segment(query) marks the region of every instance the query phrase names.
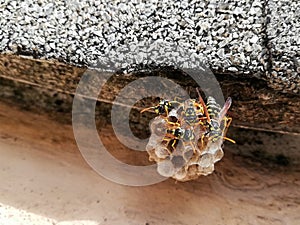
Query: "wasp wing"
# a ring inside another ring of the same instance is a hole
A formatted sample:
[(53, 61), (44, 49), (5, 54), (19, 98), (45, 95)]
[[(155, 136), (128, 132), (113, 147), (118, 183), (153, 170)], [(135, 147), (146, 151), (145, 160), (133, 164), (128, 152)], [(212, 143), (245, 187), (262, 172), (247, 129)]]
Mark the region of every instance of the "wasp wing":
[(224, 105), (219, 114), (219, 116), (218, 120), (219, 124), (220, 124), (222, 120), (226, 115), (226, 114), (230, 107), (232, 103), (232, 101), (231, 97), (228, 97)]

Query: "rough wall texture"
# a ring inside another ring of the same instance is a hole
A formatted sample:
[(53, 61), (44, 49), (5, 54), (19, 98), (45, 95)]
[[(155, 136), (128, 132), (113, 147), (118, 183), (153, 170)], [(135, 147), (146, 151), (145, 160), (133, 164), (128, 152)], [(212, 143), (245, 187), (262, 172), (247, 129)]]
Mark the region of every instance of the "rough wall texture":
[(300, 1), (275, 0), (271, 0), (267, 6), (268, 18), (269, 22), (267, 28), (268, 47), (270, 51), (270, 59), (269, 69), (267, 72), (267, 76), (270, 80), (272, 87), (279, 90), (290, 91), (299, 89), (300, 83), (300, 33), (300, 15), (298, 10), (300, 6)]
[[(2, 90), (0, 96), (16, 98), (24, 101), (24, 104), (32, 107), (30, 102), (39, 100), (37, 105), (54, 110), (57, 107), (56, 111), (70, 111), (71, 103), (72, 99), (68, 100), (68, 104), (63, 104), (59, 102), (65, 101), (64, 95), (68, 96), (72, 96), (76, 93), (76, 88), (83, 74), (87, 74), (92, 79), (101, 79), (102, 73), (95, 70), (88, 70), (84, 68), (73, 67), (61, 63), (27, 59), (9, 55), (2, 55), (0, 58), (0, 74)], [(267, 87), (266, 81), (255, 78), (241, 78), (230, 76), (216, 75), (225, 96), (230, 96), (235, 100), (229, 114), (234, 118), (234, 125), (239, 126), (248, 127), (252, 129), (260, 129), (278, 132), (300, 133), (300, 105), (299, 96), (295, 95), (282, 93)], [(143, 76), (161, 76), (173, 79), (181, 85), (190, 91), (192, 96), (196, 97), (195, 88), (198, 85), (190, 78), (186, 77), (179, 79), (183, 74), (179, 71), (167, 69), (163, 71), (159, 69), (144, 73), (133, 73), (130, 75), (113, 75), (109, 81), (102, 87), (102, 91), (98, 98), (99, 101), (111, 104), (113, 103), (120, 90), (133, 81)], [(156, 103), (142, 101), (136, 105), (136, 110), (139, 110), (148, 105), (152, 105)], [(98, 93), (99, 87), (88, 86), (93, 89), (93, 93)], [(137, 113), (132, 115), (134, 121), (141, 116), (137, 112)], [(135, 86), (128, 91), (136, 94)], [(39, 90), (37, 93), (31, 92), (33, 90)], [(125, 98), (130, 98), (129, 92)], [(11, 87), (14, 91), (7, 91)], [(56, 105), (57, 102), (62, 105)]]
[(169, 63), (181, 66), (188, 61), (190, 66), (196, 65), (199, 60), (209, 64), (214, 72), (236, 74), (248, 74), (248, 77), (256, 76), (267, 80), (267, 84), (273, 88), (284, 92), (299, 93), (299, 16), (297, 12), (299, 1), (273, 0), (268, 1), (258, 0), (227, 0), (219, 1), (215, 0), (173, 1), (121, 1), (99, 1), (56, 1), (52, 0), (40, 1), (2, 1), (0, 3), (0, 52), (5, 53), (12, 53), (29, 55), (39, 58), (54, 59), (77, 65), (100, 65), (104, 68), (112, 67), (117, 68), (129, 66), (133, 64), (154, 62), (158, 64)]

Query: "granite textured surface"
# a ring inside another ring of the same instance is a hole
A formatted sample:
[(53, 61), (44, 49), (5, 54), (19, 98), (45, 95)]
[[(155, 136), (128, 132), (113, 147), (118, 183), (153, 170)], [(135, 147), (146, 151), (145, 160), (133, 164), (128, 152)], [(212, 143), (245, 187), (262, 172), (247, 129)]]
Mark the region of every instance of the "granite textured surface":
[(268, 45), (271, 53), (270, 58), (270, 69), (266, 72), (272, 87), (279, 90), (299, 92), (300, 82), (300, 15), (299, 11), (300, 3), (299, 1), (277, 0), (270, 0), (267, 9), (269, 13), (268, 16), (270, 22), (267, 29)]
[(142, 63), (171, 64), (181, 67), (186, 66), (195, 67), (199, 61), (207, 63), (215, 73), (240, 74), (266, 79), (271, 87), (284, 92), (299, 93), (299, 26), (298, 1), (274, 0), (267, 1), (259, 0), (227, 0), (159, 1), (155, 0), (143, 1), (136, 0), (130, 1), (119, 0), (111, 1), (106, 0), (62, 1), (47, 0), (43, 1), (34, 1), (0, 0), (0, 52), (27, 55), (37, 58), (53, 59), (76, 65), (100, 66), (104, 69), (118, 69)]

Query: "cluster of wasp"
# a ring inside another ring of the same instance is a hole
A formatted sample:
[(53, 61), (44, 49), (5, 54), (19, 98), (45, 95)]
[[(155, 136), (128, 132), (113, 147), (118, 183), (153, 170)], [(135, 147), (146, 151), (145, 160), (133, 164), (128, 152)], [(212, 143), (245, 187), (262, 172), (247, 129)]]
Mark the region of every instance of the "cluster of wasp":
[(161, 99), (158, 105), (143, 109), (141, 113), (153, 110), (157, 115), (150, 123), (151, 135), (148, 143), (146, 149), (149, 154), (149, 160), (157, 162), (157, 170), (160, 175), (167, 177), (172, 177), (177, 180), (182, 181), (186, 181), (198, 178), (201, 175), (208, 175), (214, 171), (214, 164), (223, 157), (222, 142), (226, 140), (236, 143), (231, 139), (226, 137), (227, 130), (231, 122), (231, 118), (226, 116), (227, 112), (231, 105), (232, 101), (229, 96), (222, 108), (213, 97), (209, 96), (205, 104), (197, 88), (199, 99), (189, 99), (182, 101)]

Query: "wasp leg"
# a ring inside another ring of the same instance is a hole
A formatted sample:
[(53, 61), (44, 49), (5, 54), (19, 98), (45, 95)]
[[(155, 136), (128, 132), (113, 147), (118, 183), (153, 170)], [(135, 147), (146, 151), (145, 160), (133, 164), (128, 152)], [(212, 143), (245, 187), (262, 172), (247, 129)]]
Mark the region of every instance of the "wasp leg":
[(175, 139), (172, 144), (171, 146), (173, 150), (173, 152), (176, 150), (175, 145), (177, 141), (175, 140), (177, 139)]
[(231, 117), (227, 117), (226, 125), (224, 129), (223, 135), (223, 139), (231, 142), (235, 144), (236, 142), (233, 140), (227, 137), (225, 137), (227, 133), (229, 127), (232, 121), (232, 118)]
[(168, 141), (166, 145), (166, 148), (169, 154), (171, 155), (172, 153), (168, 148), (170, 142), (173, 141), (173, 144), (172, 142), (171, 147), (173, 152), (176, 150), (175, 145), (177, 143), (178, 139), (176, 139), (173, 137), (169, 137)]
[(225, 137), (223, 137), (223, 139), (231, 142), (235, 144), (237, 143), (233, 140), (229, 138)]
[(197, 118), (199, 119), (199, 123), (202, 123), (203, 125), (203, 120), (207, 120), (207, 117), (200, 117), (202, 118)]
[[(191, 141), (189, 142), (193, 150), (193, 153), (196, 154), (197, 152), (197, 151), (193, 143)], [(184, 142), (182, 142), (182, 143), (184, 147), (185, 150), (185, 146), (186, 146)]]
[(166, 144), (166, 148), (165, 148), (169, 154), (170, 156), (172, 153), (168, 148), (168, 146), (170, 142), (172, 139), (168, 138), (165, 138), (162, 140), (168, 142)]
[(167, 119), (166, 117), (166, 122), (170, 125), (176, 127), (180, 127), (180, 123), (176, 122), (172, 122), (167, 120)]
[(199, 121), (194, 124), (193, 126), (189, 126), (190, 129), (191, 127), (195, 128), (200, 125), (203, 126), (204, 126), (204, 123), (201, 121), (206, 119), (206, 117), (201, 117), (203, 118), (198, 118)]
[(202, 109), (198, 109), (200, 110), (195, 110), (197, 116), (198, 115), (203, 115), (204, 114), (204, 110)]
[(192, 145), (193, 153), (196, 154), (197, 152), (197, 151), (193, 143), (190, 141), (191, 147)]
[(202, 105), (203, 104), (195, 103), (194, 102), (194, 107), (198, 108), (195, 110), (197, 114), (204, 114), (204, 109)]
[(205, 135), (202, 135), (201, 138), (201, 151), (203, 149), (204, 145), (204, 141)]
[(226, 125), (224, 129), (224, 133), (223, 131), (224, 136), (226, 136), (228, 129), (232, 121), (232, 118), (230, 117), (226, 117)]

